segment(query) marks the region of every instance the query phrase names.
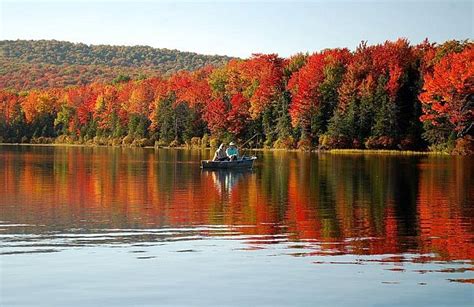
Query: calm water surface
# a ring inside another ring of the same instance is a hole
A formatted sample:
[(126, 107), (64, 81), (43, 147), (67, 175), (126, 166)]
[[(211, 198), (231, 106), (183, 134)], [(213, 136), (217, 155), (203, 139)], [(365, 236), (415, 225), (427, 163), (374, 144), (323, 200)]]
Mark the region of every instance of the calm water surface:
[(258, 305), (325, 306), (337, 305), (370, 306), (410, 305), (415, 306), (472, 306), (474, 299), (474, 163), (472, 159), (451, 157), (307, 154), (303, 153), (260, 152), (254, 170), (243, 172), (212, 172), (199, 170), (199, 160), (211, 156), (209, 151), (66, 147), (0, 146), (0, 305), (69, 306), (137, 305), (238, 306)]

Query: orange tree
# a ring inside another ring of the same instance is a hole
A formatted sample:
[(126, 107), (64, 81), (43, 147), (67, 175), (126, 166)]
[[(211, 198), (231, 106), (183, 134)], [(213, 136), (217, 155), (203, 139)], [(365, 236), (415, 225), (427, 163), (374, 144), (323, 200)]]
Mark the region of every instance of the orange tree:
[(432, 72), (427, 73), (424, 77), (424, 81), (423, 92), (418, 96), (422, 103), (423, 114), (420, 119), (425, 125), (425, 136), (430, 143), (439, 145), (453, 140), (462, 137), (467, 134), (472, 134), (472, 128), (474, 120), (474, 45), (468, 44), (461, 53), (452, 52), (446, 55), (437, 63), (433, 67)]

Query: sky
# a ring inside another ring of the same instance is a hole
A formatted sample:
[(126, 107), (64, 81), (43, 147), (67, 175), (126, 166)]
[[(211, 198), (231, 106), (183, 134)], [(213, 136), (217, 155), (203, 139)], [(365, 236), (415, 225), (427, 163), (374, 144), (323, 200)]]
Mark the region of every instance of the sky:
[(0, 39), (54, 39), (91, 44), (142, 45), (208, 54), (218, 54), (247, 58), (253, 53), (276, 53), (285, 57), (300, 52), (315, 52), (326, 48), (347, 47), (353, 50), (363, 40), (373, 44), (404, 37), (415, 44), (427, 39), (440, 43), (450, 39), (473, 39), (474, 1), (455, 0), (451, 1), (380, 0), (376, 1), (361, 0), (265, 1), (131, 1), (22, 1), (0, 0)]

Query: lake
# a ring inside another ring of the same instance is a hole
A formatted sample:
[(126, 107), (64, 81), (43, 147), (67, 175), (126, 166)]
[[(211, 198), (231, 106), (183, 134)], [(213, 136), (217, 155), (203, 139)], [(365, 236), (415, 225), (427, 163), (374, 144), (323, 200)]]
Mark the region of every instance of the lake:
[(441, 156), (414, 156), (278, 152), (256, 152), (258, 159), (252, 171), (202, 171), (198, 162), (211, 156), (210, 150), (144, 149), (93, 147), (0, 146), (0, 305), (69, 306), (137, 305), (142, 306), (250, 306), (334, 306), (469, 306), (474, 298), (474, 163), (472, 158)]

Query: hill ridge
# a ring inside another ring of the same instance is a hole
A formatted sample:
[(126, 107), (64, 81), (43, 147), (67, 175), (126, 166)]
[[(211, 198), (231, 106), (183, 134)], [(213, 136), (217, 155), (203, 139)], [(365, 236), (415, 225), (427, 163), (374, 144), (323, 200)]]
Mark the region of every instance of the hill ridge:
[[(0, 40), (0, 87), (21, 90), (26, 90), (31, 88), (60, 87), (71, 85), (87, 84), (96, 81), (109, 82), (119, 74), (126, 74), (132, 77), (162, 75), (169, 75), (182, 70), (192, 71), (210, 65), (217, 67), (221, 66), (228, 62), (233, 57), (217, 55), (207, 55), (186, 51), (180, 51), (176, 49), (159, 48), (143, 45), (128, 46), (122, 45), (98, 45), (56, 40), (17, 40)], [(32, 75), (25, 81), (25, 74)]]

